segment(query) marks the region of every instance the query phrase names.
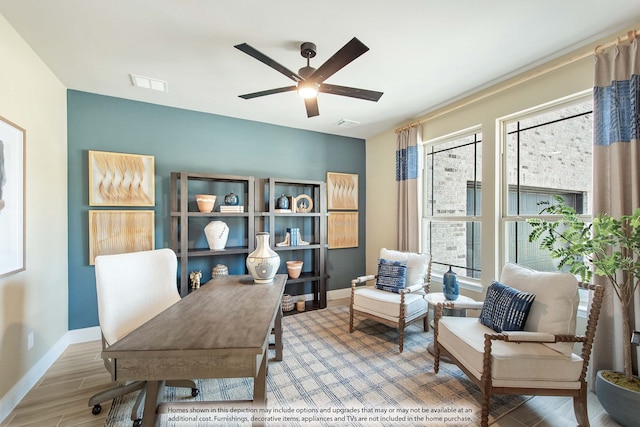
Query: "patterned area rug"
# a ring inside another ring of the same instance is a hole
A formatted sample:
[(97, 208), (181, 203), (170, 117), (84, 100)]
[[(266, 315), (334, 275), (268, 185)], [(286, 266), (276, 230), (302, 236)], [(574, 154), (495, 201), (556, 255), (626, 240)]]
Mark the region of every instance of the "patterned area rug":
[[(194, 399), (186, 389), (166, 388), (165, 402), (194, 402), (185, 406), (167, 407), (160, 417), (160, 426), (250, 426), (250, 419), (265, 421), (268, 426), (472, 426), (479, 425), (481, 395), (478, 388), (453, 364), (441, 363), (439, 375), (433, 374), (433, 357), (426, 349), (432, 338), (432, 333), (423, 333), (420, 321), (406, 329), (404, 353), (398, 353), (396, 330), (368, 320), (356, 321), (356, 329), (352, 335), (348, 333), (349, 307), (335, 307), (284, 317), (283, 321), (284, 361), (270, 361), (267, 384), (268, 402), (266, 412), (258, 414), (243, 404), (220, 406), (202, 401), (252, 399), (253, 379), (217, 379), (199, 380), (200, 395)], [(111, 427), (131, 425), (130, 413), (135, 397), (130, 395), (114, 400), (105, 425)], [(490, 423), (524, 403), (529, 398), (517, 396), (497, 396), (491, 400)]]

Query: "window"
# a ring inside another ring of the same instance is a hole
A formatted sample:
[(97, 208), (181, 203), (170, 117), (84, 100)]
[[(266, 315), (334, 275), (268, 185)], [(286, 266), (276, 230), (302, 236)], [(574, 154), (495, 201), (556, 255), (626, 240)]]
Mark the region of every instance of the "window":
[(525, 219), (538, 216), (543, 207), (539, 202), (552, 202), (554, 194), (563, 197), (566, 203), (589, 219), (592, 191), (592, 99), (582, 97), (527, 114), (512, 117), (504, 121), (504, 156), (503, 207), (504, 251), (506, 261), (515, 262), (542, 271), (556, 271), (557, 262), (551, 258), (547, 252), (539, 249), (539, 242), (528, 243), (530, 228)]
[[(495, 133), (487, 131), (492, 141), (482, 141), (483, 135), (479, 126), (423, 142), (424, 164), (422, 187), (422, 224), (421, 237), (422, 249), (433, 254), (433, 273), (436, 278), (452, 266), (464, 285), (487, 285), (497, 273), (493, 268), (508, 262), (516, 262), (541, 271), (556, 271), (557, 262), (545, 251), (539, 249), (539, 242), (528, 243), (530, 229), (526, 219), (539, 216), (543, 206), (539, 202), (552, 201), (554, 195), (560, 195), (588, 221), (591, 217), (592, 181), (592, 103), (590, 91), (501, 119)], [(482, 168), (483, 143), (485, 155), (496, 154), (497, 168)], [(482, 204), (483, 183), (485, 191), (499, 189), (500, 195), (485, 194), (485, 199), (496, 203), (483, 209)], [(483, 234), (483, 225), (485, 230), (492, 230), (491, 235)], [(491, 267), (491, 271), (482, 272), (484, 256), (484, 268)]]
[(465, 131), (425, 143), (424, 155), (423, 194), (422, 247), (433, 255), (433, 273), (437, 275), (446, 272), (450, 265), (458, 275), (474, 278), (480, 278), (481, 246), (481, 229), (480, 218), (481, 212), (480, 189), (482, 170), (481, 144), (483, 135), (476, 129)]

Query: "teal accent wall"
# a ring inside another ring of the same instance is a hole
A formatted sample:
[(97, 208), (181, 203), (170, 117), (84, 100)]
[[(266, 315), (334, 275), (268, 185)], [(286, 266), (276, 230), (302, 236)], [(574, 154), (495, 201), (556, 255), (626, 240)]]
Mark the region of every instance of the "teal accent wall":
[[(365, 140), (307, 131), (244, 120), (69, 90), (67, 97), (68, 119), (68, 192), (69, 248), (68, 259), (69, 281), (69, 329), (79, 329), (98, 325), (94, 269), (89, 263), (88, 232), (88, 151), (92, 150), (151, 155), (155, 156), (155, 248), (169, 247), (169, 191), (170, 171), (186, 171), (254, 176), (258, 178), (271, 177), (326, 181), (327, 171), (354, 173), (359, 175), (359, 207), (365, 206)], [(359, 248), (328, 250), (328, 290), (349, 287), (351, 279), (365, 273), (365, 214), (361, 207), (359, 218)], [(142, 271), (140, 281), (145, 279)]]

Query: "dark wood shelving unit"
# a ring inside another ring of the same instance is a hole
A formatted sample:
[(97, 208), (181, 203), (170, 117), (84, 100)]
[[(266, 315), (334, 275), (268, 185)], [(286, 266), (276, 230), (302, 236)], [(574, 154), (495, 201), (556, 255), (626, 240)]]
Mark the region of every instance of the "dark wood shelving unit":
[[(183, 297), (190, 291), (189, 276), (189, 258), (211, 257), (212, 268), (216, 257), (225, 256), (241, 256), (245, 257), (255, 249), (255, 223), (254, 219), (255, 209), (255, 178), (251, 176), (241, 176), (187, 172), (172, 172), (170, 182), (171, 247), (179, 257), (179, 291)], [(221, 250), (211, 250), (208, 246), (200, 247), (191, 247), (189, 241), (190, 222), (208, 218), (215, 220), (221, 220), (234, 218), (242, 219), (243, 227), (242, 234), (243, 246), (231, 246)], [(195, 195), (200, 193), (199, 188), (212, 188), (217, 189), (212, 193), (217, 195), (216, 206), (219, 206), (226, 193), (232, 190), (241, 197), (241, 202), (244, 207), (245, 213), (223, 213), (214, 211), (209, 213), (199, 212), (195, 203)]]
[[(266, 211), (260, 214), (264, 227), (270, 231), (270, 245), (281, 257), (281, 263), (280, 272), (287, 273), (286, 264), (287, 259), (302, 258), (305, 262), (301, 276), (296, 279), (288, 278), (285, 292), (295, 294), (290, 291), (308, 288), (309, 283), (313, 299), (305, 302), (306, 310), (322, 309), (327, 307), (326, 290), (326, 282), (329, 277), (326, 271), (326, 261), (328, 245), (327, 240), (327, 222), (326, 183), (322, 181), (318, 181), (272, 178), (266, 178), (259, 184), (265, 196), (261, 199)], [(309, 212), (294, 212), (288, 213), (276, 212), (276, 199), (282, 194), (295, 197), (304, 194), (308, 195), (313, 203), (313, 209)], [(283, 239), (287, 227), (293, 225), (300, 228), (302, 240), (308, 241), (310, 245), (286, 246), (275, 245)], [(283, 314), (288, 315), (298, 313), (294, 310)]]

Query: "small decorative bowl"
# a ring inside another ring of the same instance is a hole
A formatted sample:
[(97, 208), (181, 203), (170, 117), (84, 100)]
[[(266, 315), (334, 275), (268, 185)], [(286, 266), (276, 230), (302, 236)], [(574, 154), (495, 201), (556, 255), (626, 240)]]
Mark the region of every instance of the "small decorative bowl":
[(211, 277), (213, 278), (221, 276), (224, 276), (229, 274), (227, 266), (221, 264), (217, 264), (212, 270)]
[(212, 212), (214, 208), (217, 196), (215, 195), (197, 194), (196, 199), (197, 205), (200, 212), (206, 212), (204, 213)]
[(286, 294), (285, 293), (282, 297), (282, 310), (286, 312), (291, 311), (295, 308), (295, 303), (292, 295)]
[(288, 272), (290, 278), (295, 279), (299, 277), (301, 273), (303, 264), (303, 261), (287, 261), (286, 264)]

